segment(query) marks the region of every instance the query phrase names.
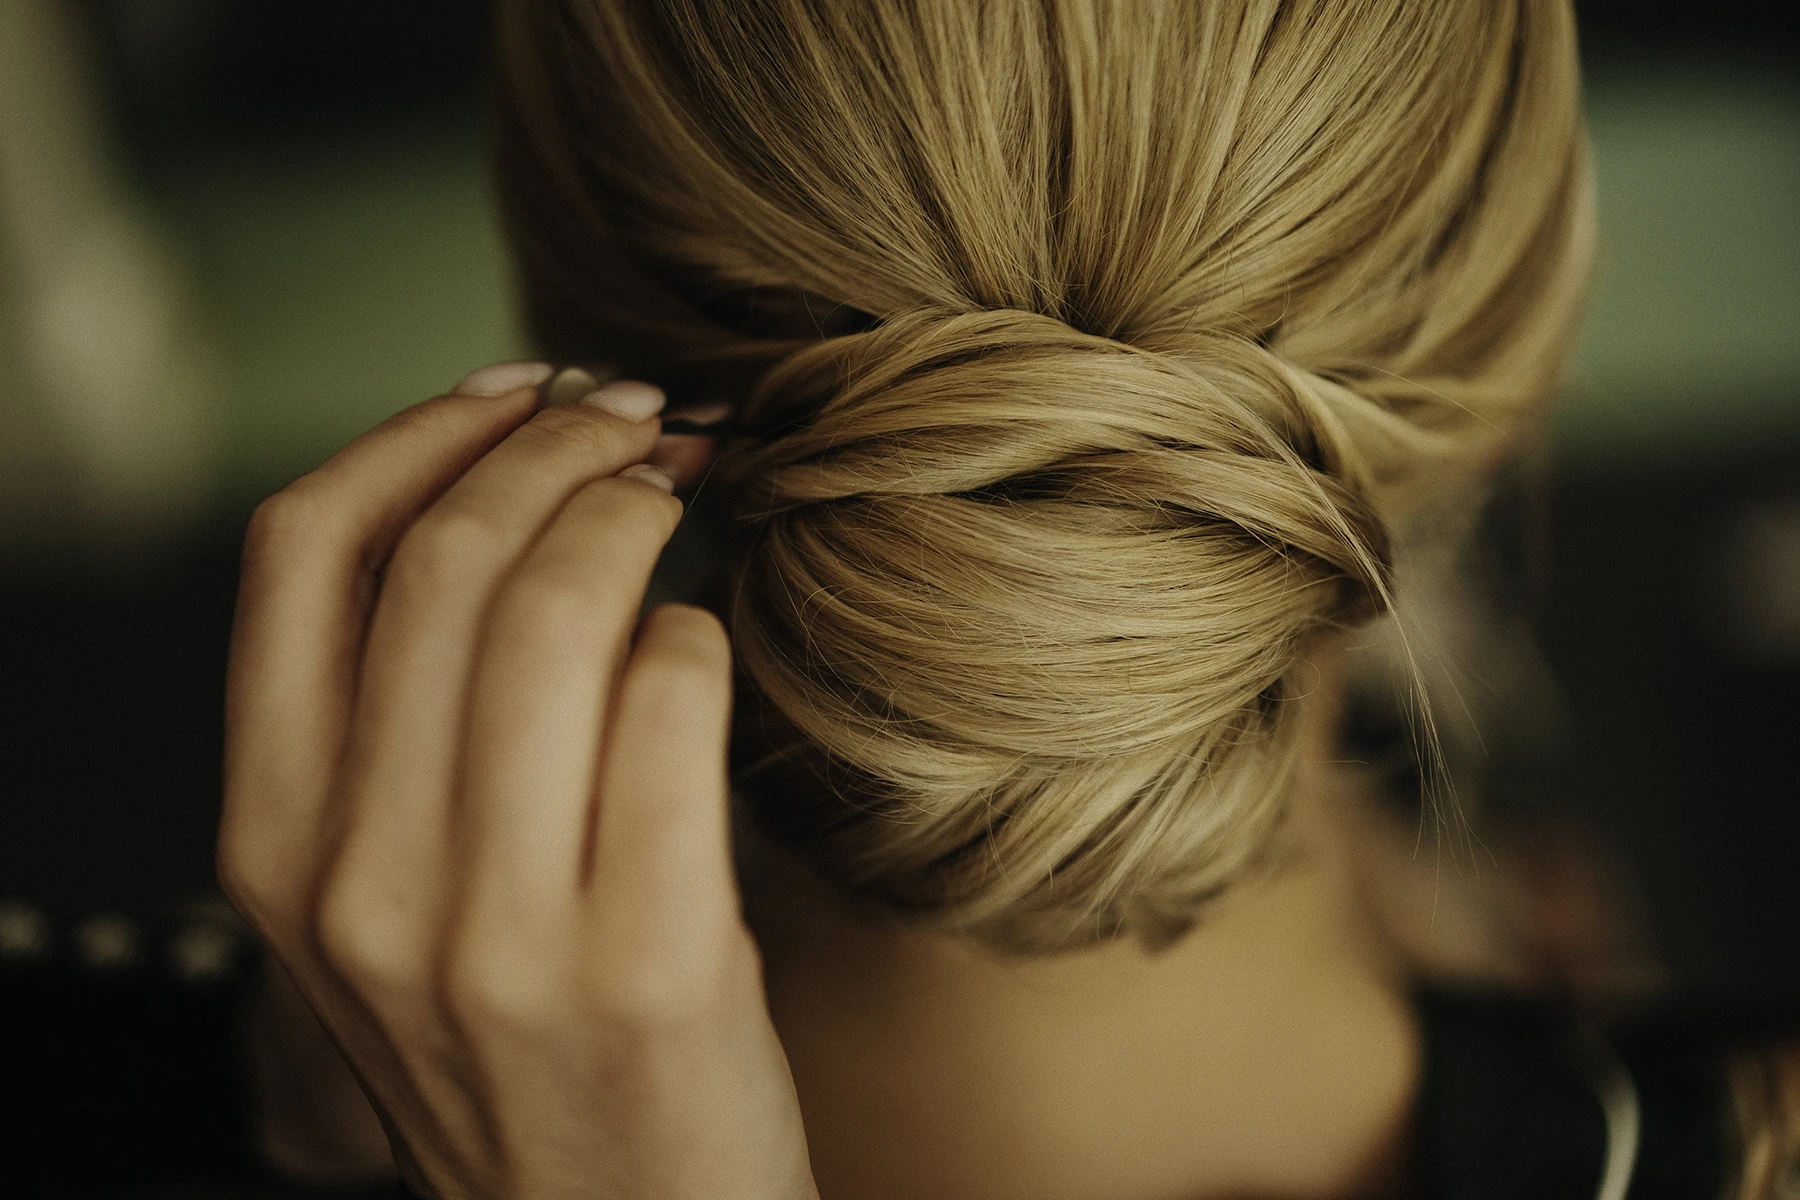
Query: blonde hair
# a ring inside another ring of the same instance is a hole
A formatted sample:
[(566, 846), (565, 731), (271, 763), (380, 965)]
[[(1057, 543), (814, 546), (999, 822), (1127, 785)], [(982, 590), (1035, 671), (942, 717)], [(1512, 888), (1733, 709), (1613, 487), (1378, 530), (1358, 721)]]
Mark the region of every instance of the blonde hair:
[(502, 8), (498, 176), (536, 331), (556, 356), (610, 359), (687, 397), (724, 397), (760, 435), (731, 442), (722, 471), (741, 536), (730, 621), (765, 751), (747, 787), (757, 815), (853, 892), (1015, 950), (1045, 950), (1129, 931), (1154, 943), (1184, 930), (1204, 902), (1268, 855), (1287, 802), (1309, 644), (1386, 606), (1389, 536), (1420, 505), (1457, 492), (1534, 429), (1566, 351), (1586, 278), (1591, 222), (1571, 13), (1564, 1), (1166, 0), (512, 0)]

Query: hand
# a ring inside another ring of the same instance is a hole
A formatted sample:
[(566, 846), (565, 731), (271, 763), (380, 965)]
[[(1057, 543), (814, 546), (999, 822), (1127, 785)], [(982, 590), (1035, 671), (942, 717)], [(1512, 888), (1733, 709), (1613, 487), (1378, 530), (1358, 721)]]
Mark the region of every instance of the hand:
[(758, 951), (742, 921), (729, 852), (725, 748), (730, 690), (730, 647), (716, 619), (695, 607), (664, 605), (633, 630), (649, 572), (681, 513), (665, 475), (642, 464), (656, 442), (660, 394), (640, 383), (612, 383), (582, 403), (535, 411), (544, 368), (512, 364), (476, 373), (454, 393), (404, 411), (259, 507), (248, 532), (227, 692), (226, 792), (218, 861), (225, 890), (272, 949), (350, 1062), (386, 1126), (400, 1169), (417, 1192), (443, 1197), (789, 1198), (815, 1196), (794, 1089), (763, 998)]

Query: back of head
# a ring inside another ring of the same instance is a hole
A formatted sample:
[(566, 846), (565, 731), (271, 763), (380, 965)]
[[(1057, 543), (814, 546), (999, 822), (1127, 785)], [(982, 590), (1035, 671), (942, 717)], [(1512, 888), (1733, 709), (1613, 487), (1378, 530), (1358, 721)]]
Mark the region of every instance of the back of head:
[(850, 890), (1014, 949), (1048, 949), (1127, 931), (1154, 941), (1186, 928), (1202, 903), (1267, 855), (1288, 796), (1306, 649), (1323, 632), (1365, 620), (1385, 603), (1389, 534), (1419, 506), (1456, 492), (1535, 425), (1568, 343), (1586, 271), (1589, 225), (1571, 17), (1561, 0), (1162, 3), (1157, 0), (767, 0), (513, 0), (504, 8), (500, 178), (535, 326), (554, 355), (611, 361), (687, 395), (723, 398), (768, 435), (732, 444), (723, 470), (743, 536), (731, 621), (764, 749), (746, 788), (759, 817)]

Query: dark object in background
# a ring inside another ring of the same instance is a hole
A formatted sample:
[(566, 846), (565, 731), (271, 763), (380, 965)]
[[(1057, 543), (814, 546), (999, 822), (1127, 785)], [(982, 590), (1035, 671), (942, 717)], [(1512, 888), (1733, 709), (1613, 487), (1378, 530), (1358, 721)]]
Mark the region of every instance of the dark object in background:
[(1584, 1038), (1548, 1010), (1503, 996), (1428, 990), (1419, 996), (1426, 1070), (1421, 1085), (1416, 1137), (1423, 1195), (1445, 1200), (1589, 1200), (1613, 1151), (1605, 1097), (1627, 1078), (1635, 1095), (1638, 1125), (1629, 1196), (1634, 1200), (1723, 1197), (1734, 1151), (1716, 1065), (1717, 1046), (1691, 1030), (1650, 1030), (1616, 1047)]
[[(117, 106), (131, 130), (155, 143), (199, 129), (211, 134), (297, 125), (351, 127), (367, 117), (401, 112), (456, 113), (475, 120), (487, 59), (492, 0), (313, 0), (305, 5), (247, 4), (232, 0), (78, 0), (113, 87)], [(1583, 57), (1590, 62), (1723, 53), (1791, 57), (1797, 44), (1793, 6), (1774, 0), (1701, 5), (1685, 0), (1575, 0)]]
[(1740, 0), (1703, 6), (1687, 0), (1573, 0), (1585, 58), (1672, 50), (1687, 56), (1723, 50), (1769, 52), (1784, 48), (1790, 52), (1795, 45), (1797, 26), (1793, 6), (1783, 0)]
[(0, 1190), (19, 1199), (114, 1196), (133, 1186), (230, 1175), (253, 1180), (240, 1065), (230, 1033), (238, 1023), (245, 978), (238, 972), (204, 983), (182, 985), (156, 970), (140, 967), (104, 972), (63, 963), (0, 968), (0, 1078), (4, 1078), (10, 1116), (0, 1144), (5, 1165)]
[(0, 697), (0, 783), (9, 799), (0, 809), (0, 900), (26, 900), (65, 922), (115, 910), (141, 919), (212, 894), (212, 848), (220, 785), (224, 672), (238, 566), (235, 524), (149, 558), (116, 563), (56, 562), (0, 565), (0, 660), (6, 663)]
[(219, 793), (223, 676), (238, 557), (230, 531), (151, 559), (102, 565), (69, 561), (14, 564), (0, 578), (0, 795), (0, 1047), (0, 1071), (10, 1112), (0, 1136), (0, 1191), (12, 1197), (111, 1195), (128, 1185), (249, 1167), (232, 1038), (249, 959), (242, 929), (216, 897), (211, 862)]
[(1739, 1012), (1761, 1005), (1800, 1007), (1800, 773), (1793, 756), (1800, 745), (1800, 447), (1772, 448), (1757, 458), (1643, 473), (1593, 472), (1558, 486), (1553, 502), (1553, 589), (1543, 645), (1566, 695), (1573, 725), (1571, 752), (1557, 774), (1557, 795), (1598, 830), (1644, 900), (1649, 935), (1686, 1001)]
[(311, 0), (305, 5), (247, 4), (234, 0), (80, 0), (118, 102), (128, 120), (177, 135), (183, 127), (253, 129), (264, 133), (297, 123), (346, 127), (369, 115), (388, 117), (405, 112), (450, 113), (473, 120), (487, 53), (492, 0)]

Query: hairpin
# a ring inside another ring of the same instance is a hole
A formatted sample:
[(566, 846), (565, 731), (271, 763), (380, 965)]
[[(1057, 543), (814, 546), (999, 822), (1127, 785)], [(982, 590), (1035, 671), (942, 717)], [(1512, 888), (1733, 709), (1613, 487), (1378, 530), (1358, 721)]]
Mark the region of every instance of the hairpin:
[[(720, 438), (730, 437), (762, 440), (791, 431), (804, 423), (799, 418), (776, 423), (755, 423), (742, 421), (728, 413), (714, 420), (701, 420), (677, 414), (663, 418), (661, 432), (666, 435), (702, 436)], [(572, 366), (560, 369), (539, 388), (543, 406), (548, 407), (575, 403), (615, 377), (608, 371)]]
[(663, 434), (721, 437), (763, 437), (770, 431), (766, 427), (756, 426), (739, 421), (729, 416), (714, 421), (704, 422), (678, 416), (663, 419), (661, 429)]

